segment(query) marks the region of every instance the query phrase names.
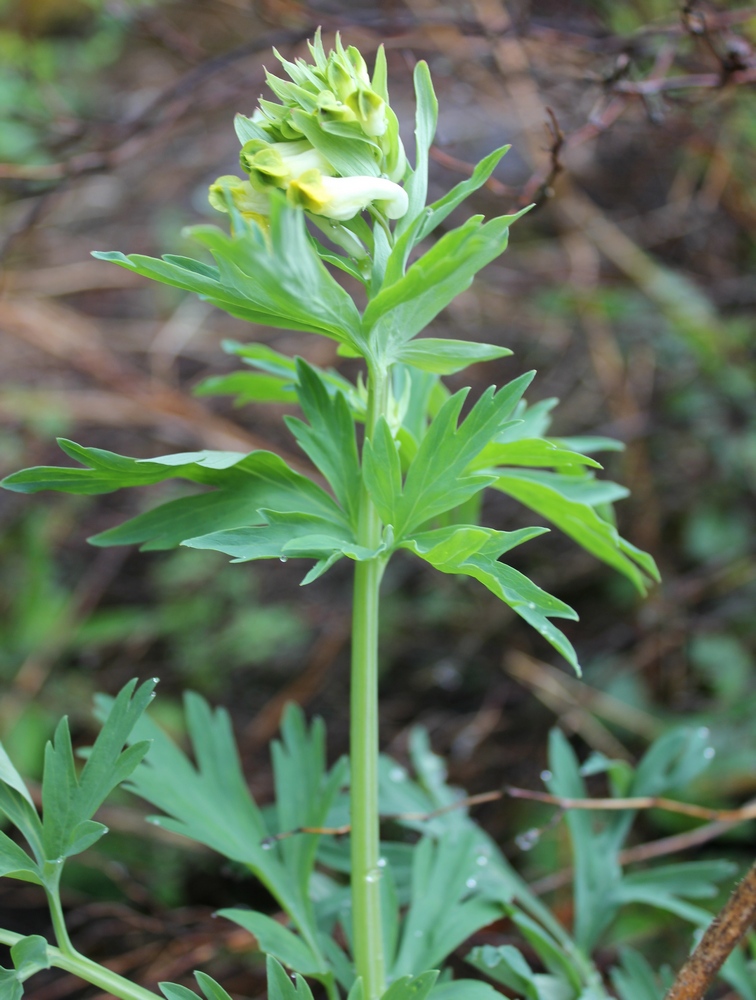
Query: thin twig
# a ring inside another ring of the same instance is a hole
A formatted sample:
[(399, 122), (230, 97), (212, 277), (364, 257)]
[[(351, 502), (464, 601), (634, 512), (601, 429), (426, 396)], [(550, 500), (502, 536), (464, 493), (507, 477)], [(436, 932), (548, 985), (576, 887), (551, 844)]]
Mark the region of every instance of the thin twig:
[(739, 822), (756, 819), (756, 803), (734, 810), (718, 810), (689, 803), (680, 802), (657, 796), (645, 796), (621, 798), (576, 798), (562, 797), (539, 791), (507, 786), (506, 792), (510, 797), (535, 801), (553, 805), (563, 810), (577, 810), (600, 811), (658, 809), (702, 819), (729, 822)]
[[(425, 822), (458, 809), (501, 799), (504, 793), (500, 791), (492, 791), (474, 795), (457, 800), (429, 812), (386, 814), (380, 816), (381, 822), (391, 822), (414, 821)], [(283, 831), (265, 838), (260, 844), (265, 848), (271, 847), (277, 842), (299, 834), (342, 836), (348, 834), (351, 830), (351, 824), (346, 824), (336, 827), (303, 826), (287, 831)]]

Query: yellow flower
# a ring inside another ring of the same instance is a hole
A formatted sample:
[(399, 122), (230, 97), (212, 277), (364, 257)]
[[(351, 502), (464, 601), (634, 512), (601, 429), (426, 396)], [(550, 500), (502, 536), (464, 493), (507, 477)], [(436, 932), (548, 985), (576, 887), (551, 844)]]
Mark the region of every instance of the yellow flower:
[(291, 203), (317, 215), (324, 216), (336, 221), (346, 221), (373, 204), (390, 219), (399, 219), (408, 211), (408, 197), (403, 188), (388, 179), (365, 176), (335, 177), (324, 175), (317, 170), (311, 170), (290, 182), (286, 193)]

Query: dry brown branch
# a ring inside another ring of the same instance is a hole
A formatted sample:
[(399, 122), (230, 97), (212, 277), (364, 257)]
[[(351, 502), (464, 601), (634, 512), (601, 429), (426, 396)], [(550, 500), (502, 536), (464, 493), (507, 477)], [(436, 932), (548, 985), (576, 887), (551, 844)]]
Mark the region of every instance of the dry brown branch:
[(573, 798), (554, 795), (548, 793), (511, 786), (507, 786), (505, 790), (507, 795), (513, 798), (531, 800), (556, 806), (563, 810), (607, 811), (657, 809), (701, 819), (725, 822), (743, 822), (756, 818), (756, 805), (750, 805), (733, 810), (719, 810), (690, 803), (685, 803), (657, 796), (644, 796), (621, 798)]
[[(385, 814), (380, 816), (381, 822), (427, 822), (453, 811), (501, 799), (504, 794), (500, 791), (490, 791), (462, 798), (432, 811), (411, 813)], [(276, 834), (266, 838), (262, 841), (263, 847), (271, 847), (277, 842), (301, 834), (342, 836), (348, 834), (351, 829), (350, 823), (337, 827), (317, 827), (303, 826)]]
[(735, 890), (725, 906), (708, 927), (698, 945), (680, 970), (672, 986), (666, 995), (665, 1000), (702, 1000), (709, 986), (728, 957), (745, 935), (756, 919), (756, 862)]

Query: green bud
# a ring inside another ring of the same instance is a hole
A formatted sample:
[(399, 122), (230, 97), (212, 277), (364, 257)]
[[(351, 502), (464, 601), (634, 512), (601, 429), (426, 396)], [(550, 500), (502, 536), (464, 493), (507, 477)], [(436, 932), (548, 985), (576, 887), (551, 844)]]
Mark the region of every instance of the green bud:
[(355, 46), (349, 46), (346, 51), (346, 57), (351, 65), (356, 79), (367, 87), (370, 87), (370, 78), (365, 60), (359, 51)]
[(307, 140), (299, 139), (297, 141), (273, 143), (265, 143), (258, 140), (252, 140), (243, 147), (240, 156), (242, 168), (248, 173), (252, 184), (258, 191), (265, 191), (273, 187), (284, 188), (291, 179), (313, 169), (326, 173), (333, 173), (333, 167)]
[(323, 120), (330, 121), (346, 122), (355, 121), (357, 117), (354, 111), (346, 104), (341, 101), (330, 91), (324, 89), (318, 96), (318, 107), (320, 116)]
[(375, 92), (365, 87), (361, 87), (350, 95), (346, 100), (347, 105), (351, 108), (358, 119), (366, 135), (373, 137), (381, 136), (385, 133), (387, 126), (385, 103)]
[(329, 60), (326, 74), (328, 83), (331, 90), (340, 100), (345, 101), (354, 90), (357, 85), (350, 71), (351, 67), (345, 65), (332, 54)]
[(218, 211), (225, 213), (229, 212), (228, 201), (229, 197), (239, 212), (246, 218), (251, 218), (258, 222), (267, 221), (270, 211), (270, 203), (267, 195), (259, 193), (253, 189), (249, 182), (234, 175), (222, 175), (209, 187), (208, 200), (211, 206)]

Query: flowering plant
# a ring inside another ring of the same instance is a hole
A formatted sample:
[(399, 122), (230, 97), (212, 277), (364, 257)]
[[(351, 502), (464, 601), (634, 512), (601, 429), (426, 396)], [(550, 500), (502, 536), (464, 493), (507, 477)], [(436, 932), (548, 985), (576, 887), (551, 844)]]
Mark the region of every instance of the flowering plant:
[[(236, 116), (244, 178), (223, 176), (210, 187), (210, 203), (230, 218), (230, 233), (211, 225), (193, 226), (188, 233), (213, 254), (215, 265), (177, 255), (154, 258), (108, 251), (94, 256), (189, 292), (251, 323), (321, 335), (337, 341), (339, 354), (364, 361), (358, 382), (256, 343), (227, 345), (246, 370), (208, 381), (200, 391), (239, 394), (239, 399), (297, 403), (303, 416), (284, 419), (318, 474), (302, 475), (271, 451), (182, 453), (139, 460), (61, 440), (61, 448), (79, 466), (30, 468), (5, 478), (6, 489), (96, 494), (178, 478), (200, 487), (91, 538), (94, 545), (138, 544), (150, 551), (185, 546), (222, 551), (237, 561), (301, 558), (311, 563), (302, 583), (312, 583), (343, 558), (354, 562), (350, 760), (325, 768), (323, 727), (290, 708), (273, 755), (278, 800), (272, 818), (263, 814), (246, 789), (226, 716), (189, 695), (187, 716), (196, 766), (143, 714), (154, 684), (130, 685), (112, 702), (99, 705), (104, 726), (81, 774), (76, 772), (65, 722), (47, 751), (41, 820), (20, 776), (0, 755), (0, 808), (27, 840), (30, 854), (0, 833), (0, 873), (38, 883), (48, 895), (57, 945), (0, 930), (0, 940), (13, 946), (14, 969), (2, 971), (0, 996), (17, 1000), (29, 975), (53, 963), (126, 1000), (154, 1000), (154, 995), (79, 955), (68, 938), (58, 892), (64, 859), (88, 847), (106, 831), (92, 816), (112, 787), (123, 781), (162, 811), (157, 821), (242, 863), (264, 883), (288, 916), (288, 927), (253, 911), (223, 911), (253, 933), (269, 957), (270, 1000), (304, 1000), (312, 996), (303, 976), (319, 981), (331, 1000), (347, 993), (349, 1000), (485, 1000), (499, 995), (488, 984), (437, 976), (446, 957), (473, 932), (505, 914), (512, 916), (551, 972), (535, 975), (514, 948), (470, 959), (492, 978), (534, 998), (597, 999), (607, 995), (588, 953), (619, 903), (619, 873), (601, 898), (591, 859), (616, 857), (628, 822), (577, 861), (585, 883), (576, 943), (530, 892), (464, 810), (449, 812), (457, 797), (419, 733), (413, 743), (414, 778), (378, 753), (378, 626), (380, 582), (388, 561), (402, 549), (444, 573), (474, 578), (522, 617), (577, 670), (576, 650), (552, 619), (575, 619), (575, 612), (502, 559), (508, 552), (547, 530), (541, 524), (508, 532), (480, 524), (480, 496), (487, 487), (508, 494), (630, 579), (640, 591), (657, 572), (652, 559), (618, 535), (610, 507), (628, 491), (597, 477), (594, 453), (617, 445), (602, 438), (564, 439), (549, 434), (551, 400), (528, 406), (523, 397), (533, 372), (486, 390), (461, 418), (468, 391), (448, 392), (442, 377), (512, 353), (497, 344), (418, 336), (507, 244), (510, 227), (524, 212), (491, 219), (472, 216), (418, 255), (416, 249), (490, 176), (508, 148), (496, 149), (446, 195), (427, 205), (428, 159), (438, 111), (426, 63), (416, 65), (415, 163), (409, 167), (388, 97), (385, 53), (379, 48), (372, 76), (354, 47), (325, 51), (319, 34), (309, 48), (313, 62), (280, 60), (289, 80), (267, 74), (278, 103), (262, 100), (252, 117)], [(660, 790), (680, 778), (681, 761), (700, 757), (698, 742), (677, 737), (654, 752), (656, 764), (622, 776), (623, 788)], [(567, 748), (557, 740), (552, 749), (554, 789), (572, 795), (581, 778)], [(379, 805), (422, 838), (416, 843), (381, 841)], [(333, 274), (336, 268), (360, 281), (368, 300), (363, 312)], [(321, 831), (345, 821), (351, 832), (348, 852)], [(200, 972), (197, 981), (207, 1000), (226, 1000), (228, 993)], [(176, 984), (160, 984), (167, 1000), (190, 1000), (198, 995)], [(298, 973), (294, 986), (279, 962)]]

